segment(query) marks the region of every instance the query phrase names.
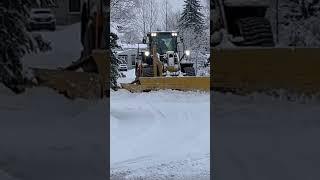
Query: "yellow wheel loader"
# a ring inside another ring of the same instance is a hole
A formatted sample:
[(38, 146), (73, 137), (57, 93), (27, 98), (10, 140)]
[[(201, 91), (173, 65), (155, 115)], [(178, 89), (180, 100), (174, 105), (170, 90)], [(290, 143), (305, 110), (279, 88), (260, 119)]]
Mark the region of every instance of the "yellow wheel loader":
[(146, 38), (142, 41), (148, 45), (147, 51), (138, 53), (137, 58), (138, 60), (136, 64), (136, 79), (133, 83), (121, 84), (122, 88), (126, 89), (132, 92), (138, 92), (163, 89), (168, 89), (188, 91), (208, 91), (210, 88), (210, 77), (200, 77), (196, 76), (193, 64), (189, 59), (190, 51), (179, 48), (179, 42), (181, 44), (181, 40), (179, 41), (178, 32), (172, 31), (155, 31), (147, 34)]
[(108, 90), (107, 86), (109, 83), (107, 82), (109, 75), (109, 60), (110, 56), (106, 48), (106, 43), (105, 39), (107, 24), (106, 25), (107, 20), (106, 13), (104, 13), (103, 0), (89, 0), (83, 4), (82, 12), (81, 33), (81, 41), (83, 45), (83, 50), (80, 58), (69, 66), (59, 69), (45, 69), (33, 68), (34, 76), (38, 86), (43, 86), (55, 89), (57, 91), (64, 94), (69, 98), (101, 98), (105, 97)]
[(230, 91), (236, 93), (245, 94), (258, 91), (262, 91), (267, 92), (281, 89), (303, 93), (308, 93), (320, 90), (320, 74), (318, 68), (320, 57), (320, 51), (316, 48), (277, 47), (274, 40), (275, 39), (272, 29), (276, 29), (276, 27), (272, 27), (270, 22), (266, 17), (266, 13), (272, 1), (264, 0), (215, 0), (211, 7), (211, 26), (212, 30), (211, 39), (211, 54), (213, 55), (211, 72), (212, 76), (212, 90), (223, 91)]

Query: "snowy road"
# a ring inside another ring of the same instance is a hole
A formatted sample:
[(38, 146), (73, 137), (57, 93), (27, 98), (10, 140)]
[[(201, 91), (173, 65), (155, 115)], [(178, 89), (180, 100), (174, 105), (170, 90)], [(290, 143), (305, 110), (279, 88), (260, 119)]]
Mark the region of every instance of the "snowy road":
[[(137, 177), (142, 177), (146, 179), (209, 179), (210, 145), (210, 116), (209, 93), (186, 92), (172, 91), (161, 91), (146, 93), (140, 93), (134, 94), (123, 90), (111, 93), (111, 99), (110, 103), (111, 107), (111, 169), (114, 179), (116, 176)], [(134, 71), (127, 71), (127, 79), (132, 77)]]
[(26, 93), (19, 95), (15, 95), (0, 84), (0, 112), (1, 116), (0, 121), (0, 179), (4, 180), (5, 174), (9, 175), (8, 180), (19, 180), (68, 180), (72, 179), (83, 180), (99, 180), (104, 179), (106, 157), (101, 155), (106, 151), (105, 146), (107, 132), (105, 128), (106, 124), (106, 117), (108, 113), (106, 110), (107, 103), (102, 101), (96, 102), (92, 101), (80, 100), (71, 101), (66, 99), (52, 90), (44, 88), (39, 88), (29, 89)]
[(213, 97), (214, 103), (211, 109), (215, 118), (212, 131), (214, 135), (214, 151), (216, 154), (214, 162), (217, 167), (219, 167), (216, 179), (235, 179), (239, 180), (258, 179), (319, 179), (320, 158), (319, 154), (320, 150), (319, 142), (320, 132), (320, 123), (319, 119), (320, 113), (319, 99), (315, 99), (315, 102), (309, 101), (304, 103), (294, 102), (288, 102), (287, 100), (273, 99), (269, 96), (265, 96), (260, 94), (247, 97), (238, 96), (218, 93), (214, 93)]
[(72, 25), (59, 28), (54, 32), (41, 31), (32, 33), (41, 33), (44, 39), (50, 41), (52, 47), (52, 51), (47, 52), (43, 53), (33, 54), (29, 54), (25, 56), (23, 62), (26, 67), (31, 67), (44, 68), (55, 69), (58, 67), (64, 67), (71, 64), (72, 61), (76, 61), (80, 56), (82, 48), (80, 41), (80, 22)]

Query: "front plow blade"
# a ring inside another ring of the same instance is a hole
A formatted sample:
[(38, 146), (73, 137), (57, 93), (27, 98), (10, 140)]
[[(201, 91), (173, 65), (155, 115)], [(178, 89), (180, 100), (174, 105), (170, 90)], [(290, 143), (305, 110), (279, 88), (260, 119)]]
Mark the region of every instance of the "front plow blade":
[(121, 84), (122, 88), (127, 90), (131, 92), (139, 92), (157, 90), (162, 90), (169, 89), (173, 90), (190, 91), (209, 91), (210, 89), (210, 77), (194, 77), (192, 76), (188, 77), (184, 76), (186, 77), (140, 77), (139, 79), (139, 83), (137, 84)]
[(46, 69), (33, 69), (36, 78), (38, 82), (38, 86), (42, 86), (47, 87), (54, 89), (59, 92), (72, 99), (80, 97), (80, 98), (91, 99), (101, 98), (103, 95), (103, 90), (100, 82), (99, 75), (95, 73), (77, 72)]

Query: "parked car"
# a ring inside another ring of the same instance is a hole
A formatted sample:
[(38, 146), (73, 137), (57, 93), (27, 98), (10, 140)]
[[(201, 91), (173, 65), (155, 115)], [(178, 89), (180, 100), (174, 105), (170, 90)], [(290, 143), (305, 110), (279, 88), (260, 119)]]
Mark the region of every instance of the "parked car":
[(48, 29), (54, 31), (56, 28), (56, 18), (54, 14), (51, 9), (47, 8), (34, 8), (32, 9), (31, 9), (29, 18), (28, 27), (30, 31), (37, 29)]
[(127, 64), (120, 64), (118, 69), (120, 70), (118, 71), (127, 71), (128, 69), (128, 68)]

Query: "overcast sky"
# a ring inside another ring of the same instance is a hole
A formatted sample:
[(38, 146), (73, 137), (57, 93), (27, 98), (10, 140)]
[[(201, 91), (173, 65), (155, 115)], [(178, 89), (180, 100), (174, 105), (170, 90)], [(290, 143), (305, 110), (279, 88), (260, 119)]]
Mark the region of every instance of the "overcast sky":
[(185, 0), (168, 0), (168, 2), (172, 5), (173, 9), (182, 10), (183, 9), (184, 1)]

